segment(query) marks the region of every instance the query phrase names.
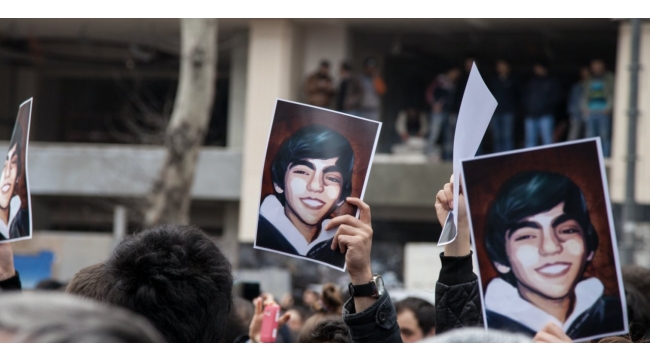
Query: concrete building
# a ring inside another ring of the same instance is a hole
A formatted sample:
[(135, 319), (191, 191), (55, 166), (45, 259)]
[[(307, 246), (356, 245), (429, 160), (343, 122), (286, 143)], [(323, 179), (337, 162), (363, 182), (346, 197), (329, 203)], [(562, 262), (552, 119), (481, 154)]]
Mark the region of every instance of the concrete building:
[[(616, 102), (610, 182), (613, 203), (623, 203), (628, 72), (630, 30), (624, 21), (578, 19), (535, 20), (525, 19), (319, 19), (269, 19), (263, 20), (219, 19), (217, 88), (213, 116), (193, 186), (192, 221), (214, 236), (241, 270), (277, 265), (293, 272), (295, 282), (308, 283), (326, 279), (345, 283), (344, 275), (333, 270), (251, 249), (257, 218), (262, 161), (275, 98), (303, 101), (302, 83), (323, 58), (331, 61), (336, 79), (340, 61), (349, 61), (359, 70), (366, 56), (376, 57), (388, 86), (380, 117), (384, 124), (365, 199), (372, 207), (375, 235), (374, 270), (393, 272), (399, 282), (418, 283), (404, 280), (404, 244), (414, 242), (434, 242), (440, 231), (434, 211), (435, 195), (451, 174), (451, 164), (427, 162), (424, 157), (403, 158), (389, 154), (390, 147), (398, 140), (393, 126), (397, 112), (411, 98), (423, 104), (423, 91), (436, 74), (453, 65), (461, 66), (464, 58), (474, 56), (484, 77), (491, 76), (494, 61), (505, 56), (522, 79), (528, 74), (531, 61), (542, 56), (551, 59), (552, 68), (566, 90), (577, 78), (579, 67), (596, 57), (604, 59), (610, 68), (616, 70)], [(174, 19), (0, 19), (0, 139), (9, 139), (18, 103), (31, 96), (35, 98), (29, 161), (36, 241), (16, 243), (16, 252), (28, 253), (47, 248), (56, 253), (53, 275), (67, 280), (77, 269), (106, 257), (116, 239), (141, 227), (141, 203), (161, 165), (164, 151), (159, 144), (161, 127), (170, 111), (178, 75), (179, 22)], [(644, 186), (650, 175), (650, 161), (641, 156), (637, 169), (638, 202), (650, 205), (650, 192)], [(639, 155), (647, 152), (648, 127), (643, 118), (648, 103), (640, 100)], [(644, 24), (642, 64), (650, 68), (650, 24)], [(642, 73), (640, 99), (650, 97), (646, 72)], [(636, 258), (639, 263), (650, 265), (647, 249)], [(562, 138), (563, 110), (559, 109), (558, 137)]]

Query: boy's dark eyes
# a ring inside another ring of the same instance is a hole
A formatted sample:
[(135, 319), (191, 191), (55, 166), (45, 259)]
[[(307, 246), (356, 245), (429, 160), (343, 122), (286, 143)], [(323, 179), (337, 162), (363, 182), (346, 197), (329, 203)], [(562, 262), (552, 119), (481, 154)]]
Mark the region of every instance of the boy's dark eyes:
[(294, 170), (293, 173), (298, 174), (307, 175), (309, 174), (305, 171), (301, 170)]

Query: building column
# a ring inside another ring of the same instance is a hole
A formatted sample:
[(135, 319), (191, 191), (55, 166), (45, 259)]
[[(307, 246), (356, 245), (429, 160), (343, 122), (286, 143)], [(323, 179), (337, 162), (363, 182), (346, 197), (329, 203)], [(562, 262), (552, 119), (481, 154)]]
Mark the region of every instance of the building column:
[(233, 149), (242, 149), (243, 143), (244, 121), (247, 78), (248, 46), (248, 34), (244, 33), (237, 37), (238, 41), (232, 50), (230, 69), (229, 94), (228, 106), (227, 147)]
[[(611, 201), (615, 203), (624, 203), (625, 199), (626, 169), (630, 77), (631, 35), (631, 29), (629, 21), (621, 21), (619, 32), (615, 86), (615, 96), (612, 129), (612, 145), (610, 187)], [(650, 142), (646, 141), (650, 136), (650, 125), (647, 120), (650, 113), (650, 102), (643, 100), (650, 98), (650, 22), (642, 24), (641, 37), (640, 62), (638, 104), (639, 115), (637, 121), (637, 158), (635, 191), (637, 204), (650, 205), (650, 188), (646, 185), (650, 183), (650, 158), (645, 154), (650, 154)]]
[(302, 51), (299, 29), (290, 21), (285, 19), (261, 19), (250, 21), (249, 37), (246, 96), (244, 120), (243, 156), (239, 220), (239, 239), (244, 242), (254, 242), (260, 199), (262, 171), (268, 136), (276, 99), (295, 100), (300, 82)]

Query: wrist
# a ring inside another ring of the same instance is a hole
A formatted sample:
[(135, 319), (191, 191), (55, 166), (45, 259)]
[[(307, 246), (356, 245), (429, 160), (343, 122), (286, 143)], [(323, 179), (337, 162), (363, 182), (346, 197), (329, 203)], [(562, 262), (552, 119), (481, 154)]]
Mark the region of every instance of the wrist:
[(16, 272), (14, 268), (9, 269), (0, 269), (0, 281), (3, 281), (15, 276), (16, 274)]
[(350, 279), (352, 284), (355, 285), (360, 285), (369, 283), (373, 279), (373, 275), (372, 271), (369, 267), (364, 270), (360, 272), (350, 273)]

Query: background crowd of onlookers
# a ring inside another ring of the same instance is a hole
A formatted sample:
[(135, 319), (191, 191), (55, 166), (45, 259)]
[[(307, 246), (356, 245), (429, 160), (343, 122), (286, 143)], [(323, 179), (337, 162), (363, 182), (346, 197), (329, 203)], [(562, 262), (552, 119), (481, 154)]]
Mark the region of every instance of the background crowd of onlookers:
[[(497, 101), (498, 105), (490, 123), (490, 127), (479, 150), (479, 154), (508, 151), (517, 148), (551, 144), (565, 139), (570, 140), (596, 136), (601, 138), (604, 157), (611, 157), (612, 111), (614, 99), (614, 75), (607, 70), (604, 60), (594, 59), (580, 70), (579, 79), (568, 92), (563, 90), (547, 61), (543, 60), (534, 61), (528, 74), (514, 74), (508, 61), (500, 58), (494, 65), (494, 72), (488, 71), (480, 61), (472, 57), (467, 57), (462, 66), (453, 66), (433, 79), (423, 94), (427, 108), (420, 106), (423, 100), (414, 98), (407, 101), (397, 115), (394, 128), (385, 131), (396, 131), (401, 142), (392, 147), (394, 153), (409, 152), (421, 153), (447, 161), (452, 159), (454, 130), (464, 91), (473, 62), (477, 63), (487, 85)], [(323, 60), (318, 70), (306, 79), (304, 89), (307, 102), (312, 105), (331, 109), (373, 120), (380, 120), (382, 98), (387, 90), (387, 85), (379, 73), (376, 58), (367, 58), (361, 72), (355, 72), (350, 63), (341, 63), (339, 70), (339, 83), (335, 85), (328, 60)], [(567, 103), (568, 124), (560, 126), (557, 118), (558, 106)], [(523, 137), (515, 133), (518, 128), (523, 130)], [(523, 126), (515, 126), (518, 119), (523, 120)], [(523, 138), (523, 142), (518, 144), (515, 138)]]

